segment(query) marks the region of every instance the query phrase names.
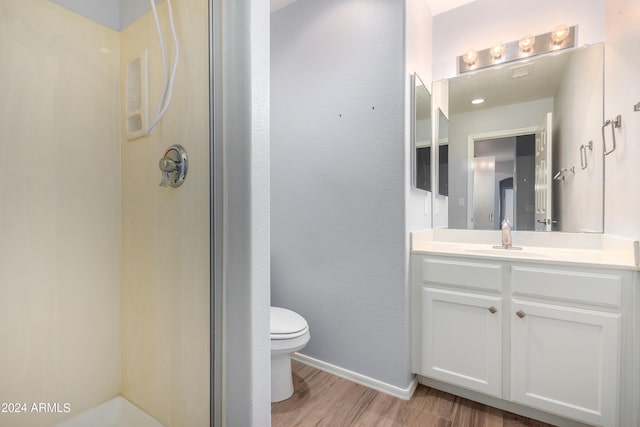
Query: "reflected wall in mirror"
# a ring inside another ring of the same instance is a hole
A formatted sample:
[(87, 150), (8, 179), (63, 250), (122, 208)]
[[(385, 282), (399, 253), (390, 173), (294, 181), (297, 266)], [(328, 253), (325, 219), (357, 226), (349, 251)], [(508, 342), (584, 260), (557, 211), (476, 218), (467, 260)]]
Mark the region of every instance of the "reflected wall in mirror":
[[(448, 228), (499, 229), (502, 220), (508, 218), (515, 230), (581, 232), (603, 232), (604, 157), (601, 135), (603, 119), (603, 43), (483, 70), (471, 75), (458, 76), (449, 80), (448, 179)], [(581, 168), (581, 157), (585, 152), (587, 157), (586, 168)]]
[(438, 108), (438, 151), (437, 160), (438, 164), (437, 195), (448, 196), (448, 185), (449, 177), (448, 179), (449, 170), (448, 166), (449, 162), (448, 160), (449, 142), (448, 138), (449, 126), (449, 122), (442, 110)]
[(412, 168), (413, 184), (416, 188), (427, 191), (431, 191), (431, 152), (432, 128), (431, 105), (431, 96), (426, 86), (416, 72), (414, 75), (414, 104), (412, 150)]

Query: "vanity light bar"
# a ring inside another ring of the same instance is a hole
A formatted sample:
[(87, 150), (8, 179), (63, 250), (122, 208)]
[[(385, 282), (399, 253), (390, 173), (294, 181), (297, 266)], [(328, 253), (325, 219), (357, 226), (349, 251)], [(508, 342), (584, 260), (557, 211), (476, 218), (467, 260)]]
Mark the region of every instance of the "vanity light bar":
[[(576, 42), (576, 34), (577, 26), (568, 27), (568, 35), (561, 40), (553, 41), (559, 38), (553, 34), (558, 32), (558, 30), (534, 36), (528, 35), (522, 39), (503, 44), (497, 44), (489, 48), (478, 51), (469, 50), (463, 55), (457, 56), (458, 68), (458, 74), (469, 72), (496, 65), (514, 61), (560, 50), (574, 47)], [(496, 56), (495, 54), (502, 51), (501, 55)], [(562, 29), (566, 32), (566, 26)]]

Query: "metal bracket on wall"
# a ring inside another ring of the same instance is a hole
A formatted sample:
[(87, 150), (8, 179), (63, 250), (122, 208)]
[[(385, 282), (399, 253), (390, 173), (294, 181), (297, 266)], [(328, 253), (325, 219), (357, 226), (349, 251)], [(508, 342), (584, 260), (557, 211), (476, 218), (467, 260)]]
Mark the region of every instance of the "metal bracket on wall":
[(585, 145), (585, 144), (581, 145), (580, 147), (580, 151), (581, 169), (583, 170), (587, 168), (588, 166), (588, 156), (587, 149), (592, 152), (593, 148), (593, 141), (589, 141), (589, 143)]
[[(615, 117), (617, 118), (613, 119), (606, 120), (602, 126), (602, 134), (604, 155), (608, 155), (614, 152), (616, 149), (615, 128), (620, 128), (622, 125), (622, 118), (620, 114)], [(612, 142), (612, 147), (609, 151), (607, 149), (605, 133), (605, 128), (611, 124)]]
[(634, 107), (634, 112), (640, 112), (640, 102), (639, 102), (635, 104)]

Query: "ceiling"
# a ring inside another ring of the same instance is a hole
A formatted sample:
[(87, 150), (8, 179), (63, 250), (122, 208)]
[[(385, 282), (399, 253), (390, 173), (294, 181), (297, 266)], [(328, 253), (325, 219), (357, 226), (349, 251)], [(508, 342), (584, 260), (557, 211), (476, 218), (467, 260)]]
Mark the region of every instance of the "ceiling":
[(433, 16), (434, 16), (447, 11), (464, 5), (472, 2), (476, 0), (427, 0), (427, 3), (429, 6)]
[[(465, 4), (472, 2), (476, 0), (426, 0), (430, 8), (433, 16), (461, 6)], [(297, 0), (271, 0), (271, 13), (290, 4)]]

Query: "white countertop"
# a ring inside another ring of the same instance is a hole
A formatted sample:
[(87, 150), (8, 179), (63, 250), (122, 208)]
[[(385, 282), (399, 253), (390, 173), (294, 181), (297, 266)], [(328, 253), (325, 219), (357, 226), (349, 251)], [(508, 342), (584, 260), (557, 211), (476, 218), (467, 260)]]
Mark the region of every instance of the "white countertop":
[(411, 232), (411, 252), (417, 253), (474, 258), (514, 261), (540, 262), (558, 264), (574, 264), (586, 266), (640, 270), (639, 265), (638, 242), (602, 234), (525, 232), (512, 231), (513, 246), (522, 248), (522, 250), (507, 250), (493, 247), (501, 244), (501, 232), (490, 230), (460, 230), (437, 229)]

